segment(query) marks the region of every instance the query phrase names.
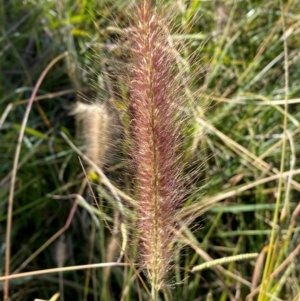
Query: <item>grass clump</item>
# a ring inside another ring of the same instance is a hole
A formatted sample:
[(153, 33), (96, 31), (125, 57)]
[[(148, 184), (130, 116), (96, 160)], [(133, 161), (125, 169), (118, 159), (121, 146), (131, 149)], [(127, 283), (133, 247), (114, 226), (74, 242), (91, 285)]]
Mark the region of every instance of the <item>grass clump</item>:
[[(140, 272), (137, 253), (129, 252), (132, 230), (126, 226), (130, 215), (127, 208), (135, 208), (136, 202), (131, 193), (132, 178), (125, 170), (123, 156), (113, 156), (100, 169), (95, 166), (88, 173), (97, 202), (97, 208), (76, 154), (81, 153), (86, 164), (91, 157), (76, 140), (75, 121), (67, 109), (80, 100), (80, 94), (91, 100), (100, 99), (119, 109), (125, 137), (131, 131), (124, 105), (130, 102), (130, 94), (118, 78), (108, 76), (127, 60), (120, 45), (115, 42), (118, 37), (131, 29), (125, 13), (125, 6), (132, 4), (122, 1), (49, 1), (0, 1), (1, 32), (0, 113), (1, 156), (0, 173), (0, 233), (3, 243), (7, 234), (7, 211), (13, 168), (17, 174), (14, 188), (11, 233), (10, 273), (29, 272), (28, 276), (10, 279), (10, 300), (32, 300), (36, 298), (48, 300), (60, 290), (64, 299), (89, 300), (151, 300), (147, 283)], [(212, 2), (198, 1), (182, 2), (164, 1), (164, 5), (170, 5), (175, 12), (174, 27), (183, 26), (183, 32), (171, 32), (172, 40), (184, 44), (179, 60), (184, 63), (191, 56), (200, 63), (189, 66), (191, 74), (205, 66), (203, 73), (193, 80), (193, 90), (201, 90), (201, 101), (212, 103), (204, 113), (201, 102), (193, 102), (191, 133), (183, 146), (197, 162), (202, 160), (203, 171), (192, 177), (196, 192), (187, 198), (187, 205), (182, 205), (179, 217), (183, 219), (191, 215), (202, 228), (192, 232), (188, 227), (175, 231), (174, 263), (171, 272), (175, 288), (166, 287), (158, 297), (163, 300), (297, 300), (299, 296), (299, 173), (298, 167), (299, 105), (299, 41), (298, 36), (299, 0), (282, 3), (265, 0), (258, 2)], [(57, 62), (43, 79), (30, 112), (17, 166), (13, 167), (14, 156), (27, 104), (38, 79), (50, 62), (64, 52), (68, 52), (68, 57)], [(75, 268), (62, 273), (48, 273), (37, 276), (30, 272), (56, 267), (54, 242), (64, 233), (65, 255), (63, 266)], [(4, 288), (5, 260), (5, 243), (0, 244), (1, 289)], [(224, 258), (218, 265), (197, 271), (204, 262)], [(109, 262), (117, 263), (112, 266), (93, 266), (80, 270), (75, 266)], [(260, 254), (245, 261), (228, 261), (241, 255), (253, 253)], [(95, 49), (99, 57), (99, 63), (92, 59)], [(128, 146), (124, 145), (121, 154), (127, 154)]]

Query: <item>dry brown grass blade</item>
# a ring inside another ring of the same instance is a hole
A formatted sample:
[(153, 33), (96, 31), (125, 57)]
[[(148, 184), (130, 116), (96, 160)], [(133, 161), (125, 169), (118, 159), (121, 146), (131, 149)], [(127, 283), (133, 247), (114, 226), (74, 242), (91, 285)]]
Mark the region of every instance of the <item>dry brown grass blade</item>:
[[(59, 97), (64, 95), (71, 94), (77, 92), (73, 89), (68, 89), (66, 90), (65, 90), (53, 93), (48, 93), (43, 95), (37, 96), (34, 98), (33, 102), (43, 100), (51, 99)], [(30, 101), (30, 97), (29, 99), (26, 99), (18, 101), (13, 104), (15, 106), (19, 105), (26, 104)]]
[(266, 248), (268, 247), (265, 247), (260, 253), (257, 259), (254, 270), (252, 277), (251, 285), (252, 284), (251, 290), (253, 291), (257, 286), (261, 278), (261, 274), (263, 270), (263, 268), (265, 257), (267, 251)]
[(133, 264), (131, 263), (125, 263), (112, 262), (108, 263), (100, 263), (94, 264), (82, 265), (66, 267), (49, 269), (41, 270), (34, 271), (16, 274), (9, 275), (0, 277), (0, 281), (4, 281), (14, 279), (27, 277), (34, 276), (43, 275), (47, 274), (63, 272), (70, 271), (82, 270), (85, 269), (102, 268), (110, 266), (110, 267), (119, 266), (130, 266)]

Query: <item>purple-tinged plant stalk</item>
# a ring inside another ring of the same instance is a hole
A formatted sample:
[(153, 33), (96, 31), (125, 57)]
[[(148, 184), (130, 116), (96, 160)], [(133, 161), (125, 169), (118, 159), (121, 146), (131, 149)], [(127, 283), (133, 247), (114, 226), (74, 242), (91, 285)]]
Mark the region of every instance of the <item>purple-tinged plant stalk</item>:
[(132, 54), (132, 70), (130, 86), (130, 104), (133, 145), (132, 153), (134, 164), (138, 206), (137, 212), (138, 216), (138, 228), (141, 244), (140, 248), (141, 262), (147, 271), (153, 290), (158, 291), (163, 285), (172, 260), (172, 247), (174, 240), (173, 228), (176, 227), (176, 214), (183, 201), (180, 161), (180, 123), (178, 111), (181, 105), (180, 100), (180, 88), (176, 83), (175, 76), (176, 62), (168, 42), (169, 36), (164, 21), (157, 12), (153, 10), (149, 1), (144, 1), (138, 8), (137, 23), (129, 38)]

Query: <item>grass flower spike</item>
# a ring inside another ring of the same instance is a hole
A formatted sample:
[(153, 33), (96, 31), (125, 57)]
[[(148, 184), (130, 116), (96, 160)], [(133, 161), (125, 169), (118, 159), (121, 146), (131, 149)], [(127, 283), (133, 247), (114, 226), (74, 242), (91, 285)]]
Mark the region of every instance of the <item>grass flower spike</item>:
[(111, 144), (112, 139), (115, 134), (112, 129), (116, 127), (116, 123), (113, 115), (109, 110), (105, 104), (98, 103), (94, 103), (88, 104), (81, 102), (77, 102), (73, 109), (71, 113), (77, 116), (77, 123), (81, 125), (80, 129), (80, 134), (85, 142), (86, 150), (85, 152), (87, 156), (101, 168), (104, 166), (109, 156), (109, 150), (111, 151)]
[(164, 22), (159, 15), (151, 6), (150, 1), (144, 1), (138, 8), (137, 23), (130, 35), (133, 66), (130, 85), (130, 107), (132, 124), (133, 146), (132, 153), (135, 170), (135, 177), (138, 205), (138, 226), (141, 244), (140, 249), (141, 261), (147, 272), (153, 290), (158, 291), (163, 285), (172, 260), (172, 247), (174, 239), (172, 228), (176, 226), (176, 213), (182, 202), (182, 187), (179, 149), (180, 143), (180, 123), (178, 117), (178, 111), (180, 107), (180, 91), (175, 82), (175, 59), (168, 42), (169, 36)]

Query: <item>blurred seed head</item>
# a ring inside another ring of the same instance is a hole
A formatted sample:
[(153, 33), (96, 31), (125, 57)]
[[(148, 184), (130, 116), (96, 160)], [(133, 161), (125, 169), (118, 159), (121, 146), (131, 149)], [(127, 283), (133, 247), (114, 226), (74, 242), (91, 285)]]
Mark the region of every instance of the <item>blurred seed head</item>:
[(115, 116), (111, 110), (103, 103), (87, 103), (77, 102), (70, 113), (76, 115), (77, 120), (77, 124), (79, 124), (79, 132), (80, 136), (83, 140), (85, 145), (85, 152), (87, 156), (101, 168), (107, 163), (109, 156), (109, 150), (111, 149), (113, 136), (115, 135), (116, 131), (116, 120)]

